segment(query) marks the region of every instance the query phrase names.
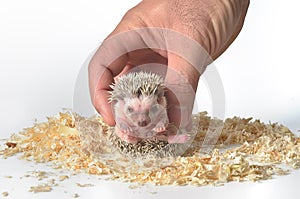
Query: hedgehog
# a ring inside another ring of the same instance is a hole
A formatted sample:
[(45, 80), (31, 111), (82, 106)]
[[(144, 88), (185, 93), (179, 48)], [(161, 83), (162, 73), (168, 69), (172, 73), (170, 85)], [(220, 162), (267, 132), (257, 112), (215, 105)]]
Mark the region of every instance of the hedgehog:
[(111, 85), (112, 91), (110, 91), (110, 98), (109, 100), (112, 105), (116, 123), (115, 130), (116, 135), (122, 140), (132, 144), (136, 144), (142, 140), (149, 139), (154, 139), (166, 141), (169, 143), (184, 143), (189, 139), (188, 135), (183, 134), (177, 135), (174, 129), (175, 125), (170, 125), (167, 113), (167, 102), (165, 94), (165, 90), (164, 81), (162, 77), (154, 73), (141, 71), (137, 72), (133, 72), (120, 76), (116, 83)]

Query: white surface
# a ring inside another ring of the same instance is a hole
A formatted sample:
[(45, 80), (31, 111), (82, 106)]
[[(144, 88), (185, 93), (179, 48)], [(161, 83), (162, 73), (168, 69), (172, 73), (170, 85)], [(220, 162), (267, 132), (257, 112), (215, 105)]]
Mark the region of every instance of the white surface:
[[(88, 1), (64, 1), (12, 0), (1, 2), (0, 10), (0, 138), (4, 138), (32, 124), (35, 118), (42, 120), (47, 116), (55, 114), (65, 108), (71, 108), (74, 84), (78, 73), (82, 64), (95, 47), (110, 33), (125, 12), (139, 1), (135, 0), (121, 1), (112, 0), (103, 2), (94, 0)], [(232, 45), (215, 63), (222, 78), (226, 96), (226, 116), (230, 117), (234, 115), (258, 118), (267, 121), (283, 123), (295, 132), (300, 128), (300, 80), (299, 75), (300, 69), (298, 51), (300, 44), (298, 22), (300, 16), (298, 1), (292, 0), (283, 3), (277, 0), (251, 1), (245, 25), (240, 35)], [(221, 198), (297, 198), (300, 174), (298, 170), (290, 175), (259, 183), (231, 183), (223, 187), (145, 187), (140, 189), (130, 190), (127, 184), (99, 180), (95, 177), (80, 175), (65, 182), (64, 188), (58, 188), (49, 193), (34, 194), (27, 192), (29, 187), (36, 184), (34, 180), (18, 179), (31, 169), (45, 169), (43, 165), (35, 165), (12, 158), (7, 160), (0, 159), (0, 198), (3, 191), (8, 191), (11, 195), (7, 198), (72, 198), (72, 193), (78, 193), (81, 198), (167, 198), (171, 197), (176, 198)], [(200, 82), (199, 94), (202, 98), (201, 110), (210, 110), (209, 98), (204, 84)], [(78, 188), (74, 182), (81, 182), (92, 181), (96, 186), (89, 188)], [(13, 175), (12, 179), (3, 178), (6, 175)], [(158, 194), (150, 194), (155, 190)]]
[[(0, 176), (0, 199), (4, 190), (10, 194), (7, 198), (34, 199), (63, 198), (74, 198), (73, 195), (78, 193), (79, 198), (94, 199), (94, 198), (117, 199), (122, 198), (127, 199), (139, 199), (143, 198), (147, 199), (162, 198), (182, 199), (183, 198), (193, 199), (204, 198), (243, 199), (279, 199), (283, 198), (298, 199), (299, 191), (298, 192), (300, 171), (296, 171), (291, 175), (276, 177), (270, 180), (261, 182), (244, 182), (242, 183), (234, 182), (221, 186), (214, 187), (214, 186), (197, 187), (191, 186), (163, 186), (159, 187), (147, 185), (133, 189), (129, 188), (130, 183), (123, 183), (112, 181), (107, 181), (96, 176), (82, 174), (72, 175), (68, 173), (59, 173), (50, 169), (41, 164), (37, 164), (21, 161), (15, 158), (11, 158), (7, 160), (0, 159), (0, 167), (1, 171)], [(58, 184), (51, 192), (37, 193), (28, 192), (31, 186), (35, 186), (46, 183), (51, 179), (55, 179)], [(30, 173), (33, 171), (40, 171), (55, 172), (55, 175), (48, 174), (49, 177), (39, 181)], [(71, 177), (63, 181), (58, 181), (58, 176), (67, 174)], [(80, 187), (76, 184), (91, 184), (94, 186), (88, 187)], [(6, 178), (5, 175), (11, 175), (13, 178)], [(12, 165), (7, 168), (7, 161)], [(31, 175), (31, 177), (25, 177), (25, 175)]]
[[(14, 158), (7, 160), (0, 159), (0, 169), (8, 174), (0, 173), (1, 184), (0, 191), (0, 198), (3, 191), (7, 191), (10, 196), (6, 198), (38, 199), (59, 198), (73, 198), (73, 194), (78, 194), (82, 198), (92, 199), (93, 198), (117, 199), (121, 198), (140, 199), (169, 198), (176, 199), (189, 198), (187, 199), (200, 198), (249, 199), (268, 199), (285, 198), (294, 199), (299, 198), (299, 190), (298, 192), (300, 171), (295, 171), (292, 175), (276, 177), (270, 180), (261, 182), (245, 182), (241, 183), (235, 182), (216, 187), (212, 186), (199, 187), (189, 186), (163, 186), (159, 187), (147, 185), (133, 189), (129, 188), (130, 183), (123, 183), (112, 181), (107, 181), (96, 176), (85, 175), (85, 174), (70, 175), (70, 178), (63, 181), (58, 180), (58, 175), (69, 175), (69, 173), (59, 173), (48, 168), (43, 165), (20, 161)], [(55, 179), (59, 185), (53, 188), (52, 192), (38, 193), (33, 193), (28, 191), (30, 187), (46, 183), (51, 179)], [(25, 175), (32, 175), (31, 171), (40, 171), (55, 172), (55, 175), (48, 175), (49, 177), (39, 181), (34, 177), (25, 177)], [(91, 184), (94, 186), (88, 187), (80, 187), (76, 184)], [(2, 177), (13, 173), (12, 178)], [(13, 164), (7, 168), (7, 161)]]

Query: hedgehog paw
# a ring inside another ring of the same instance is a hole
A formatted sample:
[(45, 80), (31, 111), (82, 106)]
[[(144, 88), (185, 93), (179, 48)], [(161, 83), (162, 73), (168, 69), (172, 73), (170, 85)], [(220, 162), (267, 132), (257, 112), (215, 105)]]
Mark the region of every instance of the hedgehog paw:
[(125, 134), (130, 134), (132, 132), (132, 128), (128, 126), (125, 124), (120, 124), (120, 131), (124, 133)]
[(115, 130), (117, 136), (122, 140), (129, 143), (134, 144), (135, 144), (140, 141), (140, 139), (136, 137), (131, 136), (124, 132), (120, 129), (116, 128), (116, 132)]
[(154, 131), (157, 133), (161, 133), (166, 131), (166, 128), (164, 127), (156, 127), (158, 128), (154, 128)]
[(141, 139), (137, 138), (138, 137), (128, 136), (128, 135), (123, 138), (125, 139), (122, 139), (122, 140), (132, 144), (134, 144), (138, 143)]
[(159, 122), (153, 130), (157, 133), (161, 133), (166, 131), (166, 128), (163, 122)]

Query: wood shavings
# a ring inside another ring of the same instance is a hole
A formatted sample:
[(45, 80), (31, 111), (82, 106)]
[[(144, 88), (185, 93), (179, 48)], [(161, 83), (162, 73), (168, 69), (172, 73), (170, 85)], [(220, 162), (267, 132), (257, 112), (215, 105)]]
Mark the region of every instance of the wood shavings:
[(29, 192), (37, 193), (42, 192), (50, 192), (52, 190), (51, 186), (50, 186), (46, 184), (42, 184), (44, 185), (31, 186), (29, 190)]
[(43, 179), (48, 178), (48, 176), (47, 172), (43, 171), (33, 171), (32, 173), (34, 176), (35, 177), (40, 181)]
[(75, 198), (79, 198), (80, 197), (79, 194), (75, 193), (77, 194), (73, 194), (72, 197)]
[(59, 181), (63, 181), (70, 178), (68, 177), (70, 176), (65, 175), (61, 175), (60, 177), (59, 175)]
[(95, 185), (91, 184), (83, 184), (77, 183), (75, 184), (79, 187), (93, 187)]
[[(141, 184), (150, 183), (157, 185), (193, 185), (198, 186), (209, 185), (218, 185), (233, 181), (257, 181), (270, 179), (274, 175), (285, 175), (290, 172), (286, 169), (282, 169), (280, 164), (297, 170), (300, 166), (300, 138), (295, 135), (287, 128), (279, 124), (266, 124), (251, 118), (244, 119), (236, 117), (227, 119), (223, 122), (216, 119), (212, 119), (204, 112), (193, 116), (194, 120), (199, 122), (194, 139), (190, 145), (181, 156), (174, 156), (159, 158), (149, 155), (146, 161), (139, 161), (139, 157), (131, 159), (119, 152), (111, 142), (113, 134), (110, 128), (99, 117), (89, 118), (84, 118), (72, 113), (61, 113), (53, 117), (49, 117), (47, 122), (36, 124), (32, 127), (10, 137), (5, 143), (15, 143), (14, 147), (5, 146), (1, 148), (0, 154), (4, 158), (20, 153), (24, 159), (39, 162), (52, 162), (55, 168), (63, 168), (76, 171), (83, 171), (90, 174), (103, 175), (109, 175), (110, 179)], [(223, 126), (219, 139), (211, 152), (207, 153), (201, 152), (205, 137), (211, 125), (216, 126)], [(51, 191), (51, 185), (46, 184), (30, 188), (31, 192), (37, 192), (42, 190)], [(37, 178), (46, 178), (46, 173), (37, 173)], [(128, 151), (137, 149), (124, 145), (124, 150)], [(67, 176), (60, 176), (59, 180), (67, 179)], [(178, 149), (176, 145), (168, 149)], [(76, 184), (80, 186), (88, 186), (83, 184)]]
[(131, 189), (136, 189), (141, 187), (138, 185), (129, 185), (128, 188)]
[(5, 197), (6, 197), (10, 194), (7, 192), (2, 192), (2, 196)]

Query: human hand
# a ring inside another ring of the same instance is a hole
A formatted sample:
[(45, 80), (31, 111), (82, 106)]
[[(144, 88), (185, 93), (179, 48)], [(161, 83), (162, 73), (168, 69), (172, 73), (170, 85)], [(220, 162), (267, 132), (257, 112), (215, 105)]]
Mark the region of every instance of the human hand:
[(108, 103), (110, 84), (113, 83), (116, 77), (145, 64), (152, 64), (152, 66), (147, 65), (146, 69), (150, 68), (157, 71), (164, 76), (167, 89), (166, 95), (167, 99), (169, 120), (177, 126), (185, 128), (190, 127), (191, 123), (191, 115), (198, 82), (200, 76), (204, 71), (205, 67), (223, 53), (238, 35), (242, 27), (250, 0), (156, 0), (144, 0), (127, 12), (121, 21), (115, 29), (104, 41), (94, 55), (89, 65), (89, 83), (92, 102), (96, 109), (102, 116), (105, 122), (109, 125), (114, 125), (115, 121), (111, 105)]

